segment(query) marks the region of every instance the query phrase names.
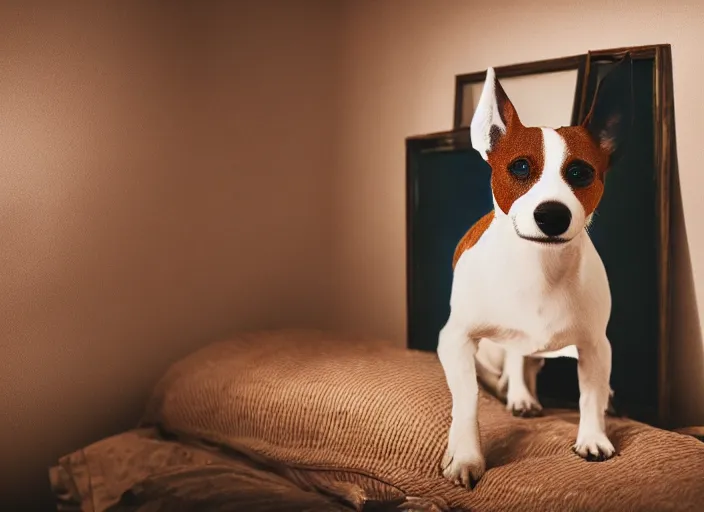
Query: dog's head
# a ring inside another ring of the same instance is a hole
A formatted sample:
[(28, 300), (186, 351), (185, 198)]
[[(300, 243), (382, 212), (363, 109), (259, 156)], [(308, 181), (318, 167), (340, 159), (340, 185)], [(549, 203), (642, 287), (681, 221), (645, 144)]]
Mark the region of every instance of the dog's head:
[(471, 123), (471, 137), (473, 146), (492, 167), (491, 185), (494, 198), (495, 216), (509, 216), (517, 236), (529, 241), (546, 244), (562, 244), (570, 241), (586, 227), (603, 194), (605, 174), (618, 157), (630, 132), (632, 111), (631, 80), (631, 61), (628, 55), (607, 74), (599, 84), (589, 113), (581, 125), (555, 129), (523, 126), (514, 107), (496, 77), (493, 68), (489, 68), (481, 96)]

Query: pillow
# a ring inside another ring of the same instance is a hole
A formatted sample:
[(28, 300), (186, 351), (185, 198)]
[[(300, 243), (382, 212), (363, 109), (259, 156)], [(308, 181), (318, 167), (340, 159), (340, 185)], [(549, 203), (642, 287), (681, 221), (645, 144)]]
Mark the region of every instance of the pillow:
[(599, 463), (586, 462), (571, 451), (579, 418), (577, 411), (545, 411), (542, 417), (530, 419), (513, 417), (497, 399), (482, 391), (479, 402), (480, 433), (487, 462), (487, 472), (473, 491), (457, 487), (442, 477), (440, 466), (450, 422), (451, 398), (436, 354), (393, 347), (389, 342), (355, 339), (318, 331), (283, 330), (243, 334), (205, 347), (173, 365), (157, 385), (143, 417), (143, 426), (153, 425), (184, 438), (210, 442), (275, 467), (292, 469), (310, 485), (324, 487), (334, 494), (337, 481), (361, 483), (373, 493), (396, 491), (405, 497), (407, 505), (417, 509), (502, 511), (551, 510), (693, 510), (704, 501), (704, 445), (695, 439), (622, 418), (607, 418), (607, 431), (621, 456)]

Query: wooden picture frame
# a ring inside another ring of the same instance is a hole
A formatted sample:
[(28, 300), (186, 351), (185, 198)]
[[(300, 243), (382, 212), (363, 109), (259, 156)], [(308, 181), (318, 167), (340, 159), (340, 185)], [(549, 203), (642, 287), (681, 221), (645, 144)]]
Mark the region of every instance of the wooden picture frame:
[[(654, 154), (652, 158), (654, 183), (644, 200), (656, 202), (648, 211), (657, 227), (656, 242), (657, 278), (657, 299), (657, 328), (657, 361), (648, 354), (649, 379), (656, 380), (657, 392), (650, 393), (647, 406), (622, 407), (620, 411), (636, 419), (665, 428), (670, 425), (669, 382), (669, 338), (671, 330), (671, 274), (670, 207), (671, 181), (676, 168), (671, 49), (669, 44), (592, 51), (582, 55), (495, 68), (498, 79), (576, 68), (578, 78), (571, 115), (571, 125), (579, 124), (587, 112), (600, 70), (619, 60), (628, 52), (636, 65), (638, 61), (652, 62), (653, 121), (652, 131)], [(433, 243), (418, 225), (418, 197), (425, 197), (418, 191), (419, 155), (458, 155), (465, 160), (450, 165), (463, 166), (471, 173), (485, 175), (487, 169), (474, 156), (468, 126), (461, 126), (463, 85), (484, 81), (486, 71), (456, 76), (454, 129), (444, 132), (406, 138), (407, 172), (407, 311), (408, 347), (424, 350), (435, 350), (437, 330), (447, 297), (449, 273), (444, 262), (451, 257), (450, 237), (455, 245), (461, 237), (460, 228), (451, 220), (445, 230), (442, 254), (437, 253), (431, 258), (434, 263), (428, 263), (427, 254), (419, 253), (417, 247)], [(454, 206), (455, 211), (446, 211), (432, 221), (441, 224), (455, 215), (465, 215), (461, 207)], [(486, 191), (469, 193), (467, 201), (480, 203), (484, 209), (487, 203)], [(426, 159), (426, 182), (442, 165)], [(423, 294), (441, 293), (440, 304), (424, 303)], [(547, 407), (566, 405), (549, 399), (543, 402)], [(444, 193), (455, 194), (451, 186), (445, 186)], [(443, 267), (439, 275), (433, 266), (439, 263)], [(569, 372), (569, 379), (576, 381), (573, 367)], [(452, 171), (456, 181), (461, 174), (456, 169)], [(621, 346), (620, 358), (623, 364), (624, 350)], [(632, 179), (634, 170), (630, 167), (629, 172)], [(620, 406), (617, 390), (616, 405)], [(422, 275), (432, 268), (429, 275)], [(420, 287), (419, 280), (426, 282)], [(437, 156), (427, 158), (446, 158)]]
[(671, 332), (672, 273), (671, 208), (672, 179), (677, 170), (677, 161), (674, 155), (676, 145), (671, 44), (659, 44), (634, 47), (628, 47), (591, 51), (587, 53), (580, 90), (576, 98), (574, 124), (580, 124), (587, 114), (596, 81), (593, 76), (600, 65), (615, 63), (629, 53), (633, 62), (642, 61), (653, 61), (653, 119), (655, 188), (657, 193), (655, 199), (655, 206), (658, 234), (657, 258), (658, 278), (658, 373), (657, 392), (658, 398), (657, 409), (650, 422), (667, 429), (671, 426), (669, 365), (670, 359), (669, 343)]
[[(587, 61), (587, 54), (542, 60), (496, 67), (495, 74), (499, 80), (567, 71), (577, 71), (575, 86), (575, 98), (580, 94)], [(455, 90), (453, 124), (453, 130), (469, 126), (467, 119), (463, 120), (464, 104), (467, 99), (465, 93), (467, 85), (482, 84), (486, 76), (486, 70), (478, 72), (456, 75), (455, 80)], [(574, 103), (571, 119), (573, 123), (578, 114), (577, 109), (579, 105)]]

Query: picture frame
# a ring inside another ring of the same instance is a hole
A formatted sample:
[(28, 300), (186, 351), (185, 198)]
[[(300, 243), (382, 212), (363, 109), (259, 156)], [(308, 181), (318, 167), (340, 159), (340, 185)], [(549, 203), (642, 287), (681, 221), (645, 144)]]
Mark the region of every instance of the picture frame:
[[(574, 86), (574, 98), (581, 94), (580, 85), (583, 81), (587, 62), (587, 54), (582, 54), (558, 58), (539, 60), (530, 62), (494, 67), (496, 77), (504, 83), (507, 79), (537, 77), (571, 71), (576, 71)], [(468, 127), (471, 120), (471, 106), (467, 104), (470, 100), (468, 90), (472, 86), (480, 86), (484, 83), (486, 76), (486, 70), (477, 72), (456, 75), (455, 80), (453, 129)], [(574, 102), (570, 122), (574, 122), (577, 119), (579, 104)]]
[(600, 70), (616, 63), (628, 53), (636, 66), (639, 61), (652, 62), (653, 72), (653, 154), (655, 189), (655, 209), (658, 234), (656, 251), (658, 296), (658, 347), (657, 407), (651, 421), (664, 428), (671, 427), (670, 393), (670, 359), (672, 285), (672, 203), (673, 177), (677, 171), (675, 120), (673, 82), (672, 51), (670, 43), (597, 50), (587, 52), (579, 91), (575, 103), (573, 124), (580, 124), (586, 116), (598, 80), (605, 70)]

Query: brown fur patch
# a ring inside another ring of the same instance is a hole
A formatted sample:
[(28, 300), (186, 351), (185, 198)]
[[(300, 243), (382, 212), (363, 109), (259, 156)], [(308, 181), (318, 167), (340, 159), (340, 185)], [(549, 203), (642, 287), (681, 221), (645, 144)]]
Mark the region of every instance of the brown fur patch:
[(494, 218), (494, 211), (492, 210), (477, 221), (467, 232), (460, 241), (455, 249), (452, 266), (454, 271), (457, 262), (462, 254), (476, 244), (485, 231), (486, 231)]
[(596, 208), (603, 194), (605, 174), (609, 163), (609, 155), (606, 149), (600, 147), (598, 143), (591, 137), (587, 129), (581, 126), (561, 127), (555, 131), (564, 139), (567, 149), (567, 154), (561, 170), (563, 176), (572, 161), (579, 159), (591, 165), (595, 171), (595, 178), (592, 184), (587, 187), (572, 190), (583, 206), (586, 216), (590, 215)]
[[(514, 202), (531, 188), (540, 177), (544, 164), (544, 148), (542, 132), (540, 128), (530, 127), (524, 127), (520, 121), (511, 102), (506, 99), (501, 104), (502, 117), (506, 125), (506, 132), (502, 137), (498, 138), (487, 155), (488, 162), (492, 169), (491, 180), (492, 191), (498, 205), (504, 213), (508, 212)], [(508, 168), (509, 164), (519, 158), (525, 158), (530, 162), (531, 174), (527, 179), (521, 180), (512, 175)]]

